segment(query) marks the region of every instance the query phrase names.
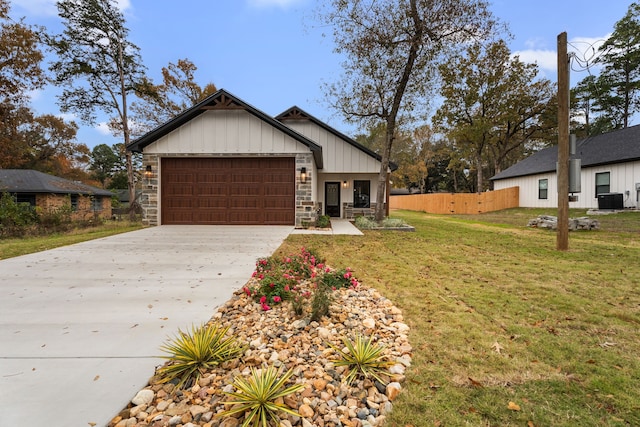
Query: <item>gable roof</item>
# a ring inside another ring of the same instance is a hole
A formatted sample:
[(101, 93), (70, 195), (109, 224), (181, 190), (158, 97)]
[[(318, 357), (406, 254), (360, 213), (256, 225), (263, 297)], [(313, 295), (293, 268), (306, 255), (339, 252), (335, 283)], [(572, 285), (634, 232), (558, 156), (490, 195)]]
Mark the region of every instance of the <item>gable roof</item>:
[[(356, 148), (379, 161), (383, 160), (379, 154), (378, 154), (349, 137), (328, 125), (324, 122), (320, 120), (296, 106), (294, 106), (275, 117), (277, 118), (275, 119), (286, 123), (287, 120), (306, 120), (311, 122), (322, 128), (332, 134)], [(389, 166), (393, 172), (399, 167), (391, 161)]]
[(127, 146), (127, 150), (141, 153), (145, 147), (180, 127), (191, 120), (203, 113), (210, 110), (243, 110), (254, 116), (284, 133), (301, 143), (307, 146), (313, 154), (316, 165), (320, 170), (323, 166), (322, 147), (314, 142), (254, 107), (250, 105), (223, 89), (221, 89), (216, 92), (197, 104), (183, 112), (171, 120), (135, 140)]
[[(611, 164), (630, 162), (640, 160), (640, 124), (631, 127), (579, 140), (576, 147), (576, 154), (571, 158), (579, 158), (583, 168)], [(497, 180), (538, 174), (542, 173), (555, 172), (558, 155), (558, 149), (557, 145), (537, 152), (492, 177), (491, 180)]]
[(106, 196), (110, 197), (113, 195), (110, 191), (58, 177), (48, 174), (33, 170), (7, 169), (0, 169), (0, 192), (21, 193), (38, 193), (71, 194), (102, 196)]

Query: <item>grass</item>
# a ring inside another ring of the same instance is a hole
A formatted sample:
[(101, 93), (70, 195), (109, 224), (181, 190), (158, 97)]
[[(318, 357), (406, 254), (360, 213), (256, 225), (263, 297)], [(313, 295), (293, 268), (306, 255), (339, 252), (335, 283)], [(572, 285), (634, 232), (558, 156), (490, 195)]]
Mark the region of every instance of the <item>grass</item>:
[[(393, 214), (417, 228), (415, 233), (365, 231), (364, 237), (307, 235), (291, 235), (278, 251), (289, 253), (303, 245), (325, 256), (329, 265), (348, 265), (365, 285), (375, 287), (403, 310), (406, 322), (411, 326), (410, 339), (414, 348), (413, 365), (407, 372), (406, 388), (394, 405), (394, 410), (387, 423), (391, 426), (617, 426), (640, 425), (640, 267), (640, 213), (599, 216), (602, 231), (570, 233), (570, 251), (555, 251), (556, 232), (526, 228), (527, 220), (547, 211), (519, 209), (475, 216), (441, 216), (402, 211)], [(583, 216), (585, 212), (573, 211), (570, 216)]]
[(44, 236), (33, 236), (18, 238), (0, 239), (0, 259), (5, 259), (37, 252), (86, 241), (109, 236), (142, 228), (140, 223), (134, 223), (126, 221), (108, 221), (103, 224), (95, 227), (76, 229), (66, 233), (61, 233)]

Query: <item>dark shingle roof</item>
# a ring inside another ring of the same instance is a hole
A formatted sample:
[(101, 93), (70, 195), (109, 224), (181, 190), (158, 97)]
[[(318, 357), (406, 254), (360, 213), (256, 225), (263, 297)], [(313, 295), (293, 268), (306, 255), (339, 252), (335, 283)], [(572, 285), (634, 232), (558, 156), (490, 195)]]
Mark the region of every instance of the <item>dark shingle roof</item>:
[(173, 119), (135, 140), (127, 146), (127, 149), (133, 152), (142, 152), (145, 147), (162, 137), (177, 129), (199, 115), (211, 109), (239, 109), (244, 110), (250, 114), (267, 123), (307, 146), (313, 154), (317, 167), (322, 169), (323, 165), (322, 152), (322, 147), (314, 142), (254, 107), (248, 104), (222, 88), (199, 103), (178, 115)]
[[(640, 125), (634, 126), (600, 135), (586, 138), (577, 142), (576, 155), (571, 157), (581, 159), (582, 168), (610, 164), (622, 163), (640, 160)], [(496, 180), (556, 171), (558, 147), (554, 146), (537, 152), (507, 169), (495, 175), (491, 180)]]
[(113, 196), (110, 191), (102, 189), (81, 183), (72, 181), (37, 171), (33, 170), (7, 169), (0, 169), (0, 192), (21, 193), (43, 193), (66, 194), (94, 195), (97, 196)]

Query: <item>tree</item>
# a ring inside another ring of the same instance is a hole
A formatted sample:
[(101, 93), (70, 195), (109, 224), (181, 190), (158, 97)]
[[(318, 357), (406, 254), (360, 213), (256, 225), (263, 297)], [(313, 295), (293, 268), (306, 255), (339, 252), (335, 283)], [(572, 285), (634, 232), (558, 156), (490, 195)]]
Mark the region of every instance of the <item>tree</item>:
[(376, 220), (381, 221), (385, 214), (383, 203), (385, 196), (385, 187), (391, 152), (397, 129), (424, 112), (434, 84), (435, 66), (438, 60), (457, 45), (470, 40), (487, 36), (495, 25), (485, 0), (332, 0), (325, 11), (320, 12), (320, 20), (332, 27), (336, 52), (345, 56), (344, 74), (340, 82), (325, 87), (330, 99), (335, 99), (334, 106), (349, 120), (364, 124), (382, 121), (386, 124), (385, 144), (381, 153), (381, 165), (377, 188)]
[[(136, 89), (142, 80), (144, 71), (138, 47), (127, 40), (128, 32), (123, 15), (114, 0), (62, 0), (57, 3), (58, 11), (65, 27), (63, 34), (49, 38), (49, 43), (58, 58), (50, 68), (55, 74), (55, 82), (65, 88), (59, 100), (63, 112), (70, 111), (77, 113), (84, 122), (94, 124), (96, 120), (96, 110), (100, 110), (112, 117), (110, 124), (113, 132), (122, 134), (125, 151), (130, 141), (129, 108), (129, 97), (135, 94)], [(131, 153), (126, 151), (127, 175), (132, 217), (135, 209), (135, 178)]]
[(627, 13), (620, 21), (616, 22), (613, 33), (600, 48), (602, 55), (598, 58), (598, 62), (605, 65), (598, 79), (598, 83), (602, 94), (596, 107), (606, 115), (618, 118), (619, 127), (626, 128), (629, 124), (629, 118), (640, 109), (640, 5), (634, 2), (629, 7)]
[(528, 142), (542, 137), (547, 130), (541, 117), (553, 96), (554, 88), (549, 80), (537, 78), (537, 65), (522, 63), (518, 57), (512, 57), (505, 41), (501, 40), (487, 45), (473, 44), (467, 50), (466, 55), (458, 57), (440, 67), (442, 82), (441, 94), (445, 100), (434, 117), (434, 123), (450, 137), (461, 151), (460, 156), (473, 159), (477, 175), (477, 193), (484, 191), (484, 169), (487, 162), (491, 162), (492, 172), (496, 173), (521, 159)]
[(9, 3), (5, 0), (0, 0), (0, 101), (15, 103), (23, 99), (25, 91), (41, 88), (45, 82), (45, 76), (40, 64), (44, 56), (39, 48), (39, 41), (37, 33), (30, 27), (21, 22), (14, 22), (9, 17)]
[(140, 102), (136, 102), (131, 106), (136, 118), (136, 125), (135, 133), (140, 135), (172, 119), (179, 114), (218, 90), (212, 82), (201, 88), (195, 81), (195, 72), (197, 68), (191, 61), (185, 58), (162, 68), (163, 83), (155, 86), (152, 81), (146, 78), (140, 83), (139, 92)]
[(103, 188), (105, 188), (107, 181), (111, 179), (113, 175), (118, 169), (119, 158), (112, 148), (105, 144), (99, 144), (92, 149), (91, 156), (90, 170), (92, 171), (92, 177), (100, 182)]

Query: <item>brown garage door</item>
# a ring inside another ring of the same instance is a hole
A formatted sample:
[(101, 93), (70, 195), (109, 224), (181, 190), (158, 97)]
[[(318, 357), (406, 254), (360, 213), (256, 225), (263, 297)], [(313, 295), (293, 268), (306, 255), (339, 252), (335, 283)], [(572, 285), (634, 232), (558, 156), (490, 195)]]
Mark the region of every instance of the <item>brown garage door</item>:
[(295, 225), (295, 158), (268, 158), (162, 158), (161, 188), (162, 224), (242, 224)]

